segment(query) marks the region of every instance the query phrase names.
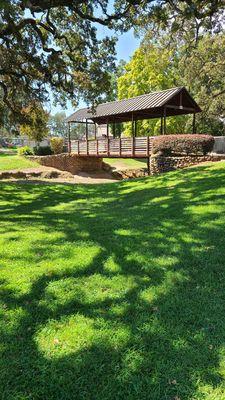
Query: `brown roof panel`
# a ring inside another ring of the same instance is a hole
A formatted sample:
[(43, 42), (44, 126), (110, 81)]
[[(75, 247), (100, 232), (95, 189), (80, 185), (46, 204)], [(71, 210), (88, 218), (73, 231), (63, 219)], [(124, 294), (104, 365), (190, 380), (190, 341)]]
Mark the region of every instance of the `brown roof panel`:
[[(99, 104), (93, 113), (89, 108), (85, 108), (78, 110), (65, 120), (68, 122), (78, 122), (86, 119), (90, 119), (99, 123), (103, 123), (115, 121), (120, 121), (122, 122), (131, 120), (133, 115), (134, 119), (154, 118), (162, 115), (162, 112), (165, 106), (168, 106), (167, 115), (178, 115), (196, 112), (201, 112), (200, 108), (188, 92), (184, 87), (178, 87), (150, 93), (127, 99)], [(173, 110), (170, 106), (175, 107)], [(182, 109), (183, 105), (186, 109)]]

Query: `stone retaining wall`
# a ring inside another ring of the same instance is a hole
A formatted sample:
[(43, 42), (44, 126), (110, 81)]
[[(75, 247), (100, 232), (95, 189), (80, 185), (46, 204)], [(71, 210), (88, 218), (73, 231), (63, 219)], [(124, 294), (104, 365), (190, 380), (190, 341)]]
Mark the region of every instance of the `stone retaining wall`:
[(225, 159), (225, 156), (221, 155), (209, 154), (210, 155), (202, 156), (189, 156), (175, 157), (153, 156), (150, 159), (150, 171), (151, 175), (153, 175), (178, 169), (184, 168), (189, 166), (198, 164), (202, 162), (213, 161), (219, 161), (223, 159)]
[(37, 162), (44, 166), (51, 167), (61, 170), (71, 172), (69, 173), (75, 174), (81, 172), (91, 172), (103, 169), (102, 168), (102, 158), (84, 156), (80, 156), (73, 154), (69, 154), (65, 153), (57, 155), (39, 156), (28, 156), (29, 159)]
[[(65, 154), (44, 156), (29, 156), (28, 158), (39, 163), (44, 166), (51, 167), (74, 174), (81, 172), (91, 172), (104, 169), (111, 173), (118, 179), (125, 179), (141, 177), (147, 175), (147, 169), (129, 169), (122, 171), (114, 170), (111, 166), (109, 171), (109, 164), (103, 163), (102, 158), (100, 158), (89, 156), (80, 156), (73, 154)], [(208, 161), (218, 161), (225, 158), (225, 155), (210, 154), (205, 156), (189, 156), (175, 157), (153, 156), (150, 159), (150, 174), (153, 175), (186, 167)]]

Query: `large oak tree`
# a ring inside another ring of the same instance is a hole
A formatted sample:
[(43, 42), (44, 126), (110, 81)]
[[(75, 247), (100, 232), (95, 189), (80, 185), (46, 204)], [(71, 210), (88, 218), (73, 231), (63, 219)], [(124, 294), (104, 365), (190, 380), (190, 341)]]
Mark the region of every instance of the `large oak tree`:
[(115, 55), (115, 39), (110, 35), (99, 38), (98, 26), (101, 25), (118, 32), (126, 30), (132, 25), (141, 25), (145, 20), (165, 23), (169, 12), (173, 19), (176, 14), (183, 18), (187, 18), (191, 15), (195, 15), (197, 19), (212, 18), (221, 6), (222, 0), (206, 1), (202, 7), (202, 1), (150, 0), (116, 0), (112, 2), (105, 0), (85, 0), (81, 1), (73, 0), (0, 0), (0, 108), (10, 110), (12, 116), (19, 121), (24, 115), (20, 111), (32, 101), (44, 102), (49, 99), (49, 88), (55, 99), (63, 104), (69, 97), (76, 104), (81, 95), (86, 102), (92, 104), (100, 99), (102, 94), (107, 93), (110, 88), (111, 73), (114, 67)]

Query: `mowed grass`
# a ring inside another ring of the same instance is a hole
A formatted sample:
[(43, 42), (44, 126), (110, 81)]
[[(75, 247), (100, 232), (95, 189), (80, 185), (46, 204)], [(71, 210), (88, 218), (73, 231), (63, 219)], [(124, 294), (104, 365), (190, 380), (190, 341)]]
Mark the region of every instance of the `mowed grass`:
[(121, 169), (143, 168), (147, 168), (147, 160), (142, 158), (138, 159), (124, 158), (105, 158), (104, 161), (112, 166), (112, 167), (120, 169), (123, 168)]
[(0, 400), (122, 400), (126, 399), (177, 400), (224, 400), (225, 395), (225, 162), (220, 162), (140, 180), (93, 186), (0, 183), (0, 310)]
[(29, 160), (24, 157), (12, 154), (13, 155), (5, 154), (0, 153), (0, 172), (3, 171), (18, 169), (33, 168), (39, 167), (41, 166), (37, 163)]

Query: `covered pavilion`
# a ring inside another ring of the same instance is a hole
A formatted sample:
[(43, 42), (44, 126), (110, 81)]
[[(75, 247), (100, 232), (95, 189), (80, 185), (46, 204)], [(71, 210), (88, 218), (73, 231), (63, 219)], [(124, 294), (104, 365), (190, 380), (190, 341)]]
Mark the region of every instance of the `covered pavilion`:
[[(106, 157), (126, 157), (145, 158), (150, 156), (153, 136), (137, 137), (137, 121), (147, 119), (160, 118), (161, 122), (159, 134), (167, 134), (166, 123), (166, 118), (170, 116), (176, 116), (189, 114), (193, 114), (193, 119), (192, 132), (196, 133), (195, 122), (195, 114), (202, 111), (185, 87), (176, 87), (127, 99), (99, 104), (94, 111), (89, 108), (83, 108), (76, 111), (66, 119), (69, 127), (68, 144), (68, 150), (81, 156)], [(132, 127), (132, 137), (115, 137), (115, 124), (131, 121)], [(71, 124), (85, 124), (85, 139), (79, 140), (71, 140)], [(106, 134), (104, 138), (97, 138), (97, 126), (106, 125)], [(89, 129), (90, 123), (94, 128), (94, 137), (90, 138)], [(112, 128), (112, 138), (110, 135), (110, 125)]]

